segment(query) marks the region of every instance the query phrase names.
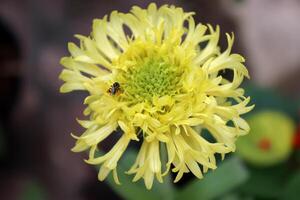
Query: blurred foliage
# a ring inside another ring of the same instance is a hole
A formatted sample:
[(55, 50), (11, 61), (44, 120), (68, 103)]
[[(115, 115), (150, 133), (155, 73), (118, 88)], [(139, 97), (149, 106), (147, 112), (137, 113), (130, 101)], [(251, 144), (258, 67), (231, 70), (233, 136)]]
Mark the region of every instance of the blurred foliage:
[[(300, 177), (299, 172), (293, 172), (298, 168), (300, 163), (297, 160), (299, 154), (296, 149), (292, 149), (292, 138), (294, 134), (293, 127), (295, 122), (299, 123), (299, 110), (300, 104), (299, 100), (294, 100), (283, 96), (279, 93), (277, 91), (265, 88), (259, 88), (252, 84), (248, 84), (245, 88), (247, 96), (251, 96), (252, 102), (255, 106), (255, 109), (247, 116), (251, 129), (252, 129), (249, 135), (238, 140), (238, 147), (241, 148), (240, 142), (246, 142), (251, 143), (255, 137), (260, 137), (267, 132), (272, 145), (274, 141), (279, 148), (278, 151), (283, 150), (278, 152), (281, 156), (283, 162), (276, 164), (278, 162), (269, 162), (269, 161), (273, 155), (268, 155), (263, 152), (256, 152), (248, 147), (247, 152), (261, 161), (271, 164), (263, 168), (251, 165), (246, 165), (250, 175), (248, 180), (238, 188), (235, 192), (239, 194), (239, 199), (244, 199), (240, 197), (247, 197), (253, 199), (280, 199), (299, 199)], [(282, 149), (286, 144), (282, 144), (283, 141), (290, 140), (290, 147)], [(293, 156), (289, 156), (290, 151), (294, 151)], [(260, 115), (259, 119), (257, 119), (256, 115)], [(271, 111), (273, 112), (264, 112), (265, 110)]]
[(299, 116), (299, 112), (300, 104), (299, 100), (296, 100), (290, 99), (281, 95), (278, 91), (268, 88), (264, 88), (258, 87), (254, 84), (253, 84), (249, 82), (244, 86), (245, 91), (245, 95), (251, 97), (251, 103), (256, 105), (253, 111), (248, 114), (244, 115), (246, 116), (251, 115), (261, 110), (274, 110), (285, 113), (294, 119), (297, 119)]
[(29, 181), (25, 186), (25, 187), (21, 196), (20, 200), (45, 200), (47, 199), (46, 195), (47, 196), (44, 190), (41, 185), (37, 182), (33, 181)]
[(300, 173), (299, 169), (296, 173), (291, 176), (291, 178), (284, 189), (283, 188), (283, 193), (281, 198), (283, 199), (294, 200), (298, 200), (300, 198), (300, 194), (299, 190), (300, 186)]
[(181, 199), (199, 199), (204, 200), (215, 199), (221, 196), (234, 189), (243, 183), (248, 179), (248, 173), (246, 169), (240, 160), (236, 157), (231, 157), (220, 164), (218, 168), (214, 171), (212, 171), (206, 175), (203, 180), (195, 180), (188, 184), (181, 190), (180, 190), (176, 196), (176, 199), (180, 200)]
[(286, 174), (288, 174), (288, 170), (283, 164), (277, 166), (265, 168), (261, 169), (261, 168), (250, 167), (249, 165), (248, 169), (250, 177), (247, 182), (239, 187), (238, 191), (243, 194), (247, 196), (249, 196), (266, 199), (275, 199), (280, 196), (282, 191), (281, 189), (284, 185), (285, 182), (287, 178)]

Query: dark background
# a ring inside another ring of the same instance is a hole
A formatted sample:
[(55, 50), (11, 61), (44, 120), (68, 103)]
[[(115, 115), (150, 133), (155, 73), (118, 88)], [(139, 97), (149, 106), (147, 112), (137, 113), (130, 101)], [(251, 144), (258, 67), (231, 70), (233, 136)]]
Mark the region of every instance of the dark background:
[[(63, 83), (57, 79), (62, 67), (59, 63), (60, 58), (68, 54), (67, 49), (67, 41), (76, 41), (73, 36), (77, 33), (86, 35), (90, 33), (93, 18), (101, 18), (115, 9), (127, 13), (134, 4), (145, 8), (150, 1), (118, 0), (105, 1), (99, 0), (1, 0), (0, 5), (0, 199), (6, 200), (25, 199), (30, 199), (30, 193), (34, 195), (36, 190), (41, 196), (35, 198), (77, 200), (110, 199), (118, 199), (107, 185), (97, 181), (97, 170), (83, 162), (84, 154), (74, 154), (70, 150), (75, 141), (70, 137), (69, 132), (80, 133), (81, 129), (74, 118), (81, 118), (84, 107), (81, 103), (86, 93), (59, 94), (59, 87)], [(268, 87), (276, 90), (287, 98), (295, 99), (300, 96), (300, 34), (300, 1), (296, 0), (218, 0), (173, 0), (171, 1), (154, 1), (159, 5), (167, 3), (183, 7), (185, 11), (196, 11), (196, 22), (207, 23), (214, 25), (220, 24), (221, 30), (221, 47), (226, 49), (226, 41), (225, 32), (234, 32), (236, 37), (233, 51), (244, 55), (247, 60), (247, 66), (250, 72), (252, 82), (261, 87)]]

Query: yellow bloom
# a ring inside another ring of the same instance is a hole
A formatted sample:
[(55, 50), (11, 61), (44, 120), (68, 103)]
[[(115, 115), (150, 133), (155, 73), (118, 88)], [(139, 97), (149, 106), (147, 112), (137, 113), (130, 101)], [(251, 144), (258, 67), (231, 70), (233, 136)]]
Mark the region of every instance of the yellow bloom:
[(272, 110), (264, 110), (251, 115), (247, 120), (252, 128), (249, 135), (240, 139), (237, 143), (237, 153), (246, 161), (258, 167), (268, 167), (282, 162), (288, 159), (291, 154), (293, 149), (292, 142), (295, 131), (295, 125), (292, 118), (284, 113), (278, 111)]
[[(87, 90), (89, 95), (84, 102), (87, 106), (84, 112), (90, 118), (79, 122), (86, 130), (80, 137), (74, 136), (77, 140), (76, 144), (72, 151), (77, 152), (89, 150), (89, 159), (85, 162), (97, 165), (102, 163), (98, 178), (103, 181), (112, 170), (115, 181), (119, 183), (117, 175), (117, 164), (119, 160), (131, 141), (141, 143), (141, 147), (135, 162), (128, 173), (135, 174), (133, 181), (143, 178), (148, 190), (152, 187), (154, 176), (161, 182), (170, 169), (177, 174), (174, 182), (180, 180), (183, 174), (191, 171), (197, 178), (202, 178), (202, 173), (216, 168), (215, 154), (219, 153), (223, 157), (227, 153), (235, 150), (235, 141), (238, 136), (247, 134), (250, 126), (239, 116), (250, 111), (253, 106), (247, 106), (251, 98), (244, 97), (244, 90), (239, 87), (244, 77), (249, 77), (248, 72), (243, 64), (244, 58), (238, 54), (231, 54), (231, 48), (234, 40), (233, 35), (227, 34), (228, 48), (221, 53), (218, 43), (220, 30), (218, 26), (214, 29), (211, 25), (195, 24), (192, 12), (186, 13), (182, 9), (171, 6), (164, 6), (157, 8), (155, 4), (150, 4), (146, 10), (135, 6), (130, 13), (123, 14), (113, 10), (109, 17), (94, 20), (92, 34), (88, 37), (76, 35), (80, 42), (80, 47), (70, 42), (68, 46), (71, 56), (62, 58), (61, 63), (65, 68), (59, 77), (66, 82), (61, 87), (61, 92), (69, 92), (75, 90)], [(118, 127), (122, 130), (122, 135), (112, 149), (103, 156), (97, 157), (95, 152), (99, 143), (115, 132)], [(210, 142), (198, 132), (202, 129), (207, 129), (215, 139), (215, 142)], [(218, 73), (226, 69), (233, 71), (233, 80), (227, 80)], [(161, 163), (162, 148), (166, 149), (168, 163)]]

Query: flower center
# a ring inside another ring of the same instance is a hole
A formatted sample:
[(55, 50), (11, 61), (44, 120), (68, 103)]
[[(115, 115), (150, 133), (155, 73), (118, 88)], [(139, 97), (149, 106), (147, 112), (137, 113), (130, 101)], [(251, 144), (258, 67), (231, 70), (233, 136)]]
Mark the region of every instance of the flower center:
[(259, 141), (258, 145), (261, 150), (266, 151), (270, 150), (271, 146), (271, 141), (267, 138), (263, 138)]
[(181, 76), (177, 66), (174, 66), (165, 61), (161, 58), (144, 58), (129, 70), (126, 74), (126, 82), (124, 85), (124, 89), (127, 95), (131, 97), (140, 101), (146, 100), (151, 102), (152, 98), (155, 96), (160, 97), (166, 95), (174, 95), (178, 91), (177, 87)]

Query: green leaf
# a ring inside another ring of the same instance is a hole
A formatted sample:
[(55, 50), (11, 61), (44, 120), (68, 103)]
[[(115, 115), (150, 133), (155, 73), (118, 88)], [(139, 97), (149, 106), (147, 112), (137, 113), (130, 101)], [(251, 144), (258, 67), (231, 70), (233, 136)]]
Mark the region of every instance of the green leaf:
[(249, 171), (250, 177), (246, 183), (244, 184), (239, 188), (241, 192), (247, 195), (253, 195), (257, 197), (264, 198), (269, 198), (274, 199), (278, 198), (282, 191), (282, 188), (284, 184), (284, 178), (285, 180), (288, 173), (286, 167), (283, 165), (277, 165), (277, 166), (266, 168), (261, 169), (257, 168), (249, 168)]
[(223, 162), (216, 170), (212, 171), (206, 175), (203, 180), (195, 180), (185, 186), (185, 188), (178, 192), (175, 198), (179, 200), (184, 199), (195, 199), (208, 200), (217, 198), (232, 190), (240, 185), (245, 182), (248, 178), (248, 173), (242, 162), (236, 157), (231, 157)]
[(292, 176), (291, 180), (290, 180), (285, 188), (283, 193), (283, 197), (280, 199), (294, 200), (298, 200), (299, 198), (300, 178), (300, 171), (299, 171), (293, 176)]
[(220, 200), (241, 200), (240, 196), (237, 195), (239, 194), (234, 193), (230, 193), (228, 194), (227, 194), (221, 197)]

